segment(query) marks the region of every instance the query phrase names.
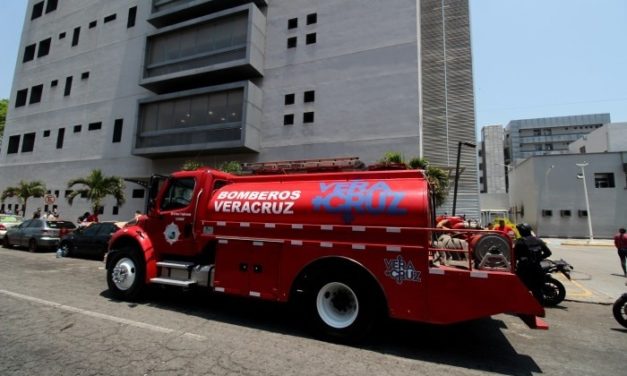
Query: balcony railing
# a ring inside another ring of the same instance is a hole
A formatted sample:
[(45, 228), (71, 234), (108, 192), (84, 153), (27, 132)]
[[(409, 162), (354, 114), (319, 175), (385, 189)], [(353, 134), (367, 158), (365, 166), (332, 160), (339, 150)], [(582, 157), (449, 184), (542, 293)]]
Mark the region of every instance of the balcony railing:
[(250, 3), (254, 3), (259, 7), (263, 7), (267, 6), (267, 0), (152, 0), (152, 12), (148, 20), (154, 27), (163, 27), (195, 18), (212, 13)]

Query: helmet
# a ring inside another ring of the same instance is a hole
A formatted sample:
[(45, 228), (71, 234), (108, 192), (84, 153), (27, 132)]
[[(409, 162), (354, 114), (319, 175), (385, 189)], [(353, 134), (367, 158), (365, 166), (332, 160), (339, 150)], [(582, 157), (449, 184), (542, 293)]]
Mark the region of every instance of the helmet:
[(518, 231), (522, 237), (530, 236), (532, 232), (532, 228), (529, 224), (525, 223), (521, 223), (521, 224), (516, 225), (516, 227), (518, 230)]

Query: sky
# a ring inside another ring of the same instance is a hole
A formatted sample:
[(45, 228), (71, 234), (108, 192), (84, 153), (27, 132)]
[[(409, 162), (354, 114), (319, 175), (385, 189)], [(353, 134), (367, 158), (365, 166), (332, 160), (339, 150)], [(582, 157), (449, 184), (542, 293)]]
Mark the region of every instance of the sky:
[[(477, 129), (487, 125), (501, 124), (506, 125), (510, 120), (598, 113), (610, 113), (613, 122), (627, 122), (627, 0), (469, 0), (470, 4), (475, 102)], [(0, 97), (9, 99), (27, 0), (0, 0), (0, 45), (3, 51), (0, 61)]]

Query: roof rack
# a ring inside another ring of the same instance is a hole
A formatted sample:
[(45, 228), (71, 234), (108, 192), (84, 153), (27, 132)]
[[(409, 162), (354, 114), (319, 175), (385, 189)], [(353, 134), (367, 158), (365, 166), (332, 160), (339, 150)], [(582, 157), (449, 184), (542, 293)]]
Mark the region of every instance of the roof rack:
[(342, 157), (338, 158), (314, 159), (265, 162), (247, 163), (242, 164), (242, 172), (245, 174), (276, 174), (299, 173), (324, 172), (341, 171), (356, 171), (365, 169), (364, 163), (360, 161), (358, 157)]

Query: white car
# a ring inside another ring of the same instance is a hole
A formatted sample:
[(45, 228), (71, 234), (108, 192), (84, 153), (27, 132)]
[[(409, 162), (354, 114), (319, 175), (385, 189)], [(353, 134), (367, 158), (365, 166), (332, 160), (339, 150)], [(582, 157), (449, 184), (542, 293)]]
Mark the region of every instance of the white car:
[(3, 238), (6, 233), (7, 229), (18, 225), (23, 222), (23, 218), (21, 216), (9, 214), (0, 214), (0, 238)]

